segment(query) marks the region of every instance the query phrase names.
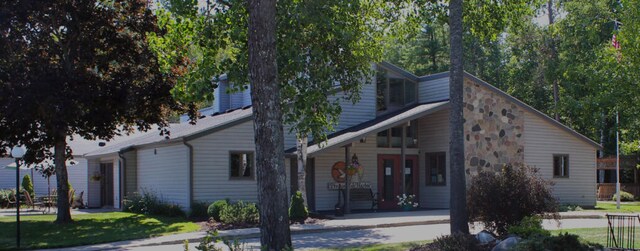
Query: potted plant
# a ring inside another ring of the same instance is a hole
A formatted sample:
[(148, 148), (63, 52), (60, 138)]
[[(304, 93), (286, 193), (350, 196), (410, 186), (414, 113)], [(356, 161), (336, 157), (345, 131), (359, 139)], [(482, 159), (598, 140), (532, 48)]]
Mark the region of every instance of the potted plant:
[(102, 176), (101, 175), (101, 174), (97, 172), (95, 173), (89, 178), (93, 181), (100, 181)]
[(414, 208), (418, 207), (418, 203), (414, 200), (416, 200), (415, 195), (411, 195), (403, 194), (401, 195), (397, 195), (398, 202), (397, 205), (401, 207), (404, 211), (409, 211), (413, 209)]

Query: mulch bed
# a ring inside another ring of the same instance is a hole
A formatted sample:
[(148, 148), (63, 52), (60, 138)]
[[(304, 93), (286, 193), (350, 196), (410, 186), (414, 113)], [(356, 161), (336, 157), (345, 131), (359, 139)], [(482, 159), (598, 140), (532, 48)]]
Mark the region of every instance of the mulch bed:
[[(259, 224), (228, 224), (220, 222), (215, 221), (213, 218), (208, 221), (204, 222), (200, 222), (202, 229), (207, 229), (212, 231), (215, 230), (228, 230), (237, 229), (250, 228), (259, 227)], [(297, 222), (292, 222), (291, 225), (310, 224), (318, 224), (328, 220), (334, 219), (328, 216), (317, 214), (311, 214), (303, 223)]]

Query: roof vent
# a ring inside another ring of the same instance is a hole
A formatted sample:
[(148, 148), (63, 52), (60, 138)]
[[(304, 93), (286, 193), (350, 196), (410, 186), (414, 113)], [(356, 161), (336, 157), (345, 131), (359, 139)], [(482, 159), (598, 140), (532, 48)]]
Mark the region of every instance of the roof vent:
[(226, 110), (226, 113), (230, 113), (236, 110), (237, 109), (230, 109)]

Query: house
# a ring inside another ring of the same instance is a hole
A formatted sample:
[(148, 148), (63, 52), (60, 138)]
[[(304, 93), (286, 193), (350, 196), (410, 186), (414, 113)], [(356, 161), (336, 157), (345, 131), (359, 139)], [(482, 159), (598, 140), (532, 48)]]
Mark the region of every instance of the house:
[[(85, 155), (96, 150), (126, 141), (132, 140), (144, 134), (139, 132), (131, 135), (116, 136), (108, 142), (99, 140), (100, 141), (87, 140), (78, 135), (68, 139), (67, 142), (73, 153), (73, 161), (67, 162), (68, 181), (76, 192), (76, 196), (83, 192), (83, 201), (87, 207), (94, 208), (110, 207), (119, 208), (121, 200), (118, 189), (121, 176), (118, 174), (119, 166), (119, 158), (116, 156), (105, 158), (98, 158), (94, 157), (90, 159), (86, 158)], [(57, 188), (57, 181), (55, 175), (51, 176), (49, 180), (31, 167), (25, 167), (23, 166), (19, 169), (20, 173), (20, 183), (25, 175), (31, 175), (36, 196), (44, 196), (49, 194), (52, 190)], [(0, 158), (0, 189), (15, 189), (15, 168), (5, 168), (14, 162), (14, 158)]]
[[(377, 65), (378, 73), (373, 82), (363, 86), (360, 102), (340, 101), (343, 111), (336, 129), (321, 146), (311, 142), (308, 148), (307, 183), (308, 203), (313, 211), (332, 210), (338, 199), (338, 191), (345, 176), (345, 167), (357, 162), (359, 166), (357, 174), (352, 176), (352, 186), (378, 193), (379, 208), (395, 208), (397, 194), (415, 194), (422, 208), (449, 208), (449, 130), (448, 126), (449, 102), (449, 74), (443, 73), (419, 77), (389, 63), (381, 63)], [(134, 192), (152, 191), (166, 201), (178, 204), (188, 211), (195, 201), (209, 202), (227, 198), (234, 200), (257, 201), (257, 191), (252, 114), (247, 93), (228, 94), (218, 90), (214, 106), (205, 110), (208, 114), (195, 125), (187, 123), (171, 124), (171, 138), (160, 137), (157, 132), (147, 132), (130, 139), (84, 154), (88, 161), (90, 171), (104, 164), (113, 166), (115, 176), (120, 173), (119, 183), (114, 181), (114, 205), (121, 198)], [(596, 151), (601, 147), (593, 141), (487, 83), (467, 73), (464, 80), (464, 120), (465, 167), (468, 178), (482, 170), (498, 171), (506, 163), (526, 164), (539, 168), (542, 176), (555, 182), (554, 193), (561, 202), (593, 207), (596, 201)], [(295, 150), (295, 136), (285, 130), (287, 178), (291, 183), (290, 191), (297, 187), (296, 165)], [(355, 202), (351, 208), (370, 208), (371, 202)], [(330, 98), (339, 98), (339, 93)]]

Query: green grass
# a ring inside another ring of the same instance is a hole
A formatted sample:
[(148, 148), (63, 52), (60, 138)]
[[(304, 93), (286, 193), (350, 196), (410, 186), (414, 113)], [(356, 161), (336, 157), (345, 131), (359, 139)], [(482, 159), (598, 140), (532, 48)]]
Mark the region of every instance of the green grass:
[[(570, 234), (574, 234), (580, 236), (584, 240), (589, 242), (594, 243), (600, 244), (606, 247), (607, 242), (608, 228), (580, 228), (576, 229), (569, 229), (555, 230), (550, 232), (555, 235), (566, 232)], [(640, 233), (637, 233), (635, 240), (635, 247), (640, 247)]]
[(366, 245), (358, 247), (340, 248), (318, 249), (324, 251), (361, 251), (359, 250), (366, 251), (405, 251), (410, 249), (427, 243), (431, 243), (433, 241), (431, 240), (427, 241), (407, 242), (398, 243), (384, 244), (374, 244)]
[[(142, 215), (120, 212), (109, 212), (78, 215), (73, 215), (74, 224), (58, 225), (54, 223), (55, 215), (28, 216), (21, 217), (21, 247), (30, 249), (41, 248), (68, 247), (144, 238), (179, 233), (198, 231), (200, 226), (183, 218), (174, 218)], [(2, 233), (0, 237), (0, 249), (15, 249), (16, 239), (16, 226), (15, 217), (0, 217), (0, 228)]]
[(640, 213), (640, 202), (631, 202), (621, 203), (620, 209), (616, 209), (616, 203), (606, 202), (597, 202), (596, 206), (594, 210), (599, 211), (611, 212), (626, 213)]

